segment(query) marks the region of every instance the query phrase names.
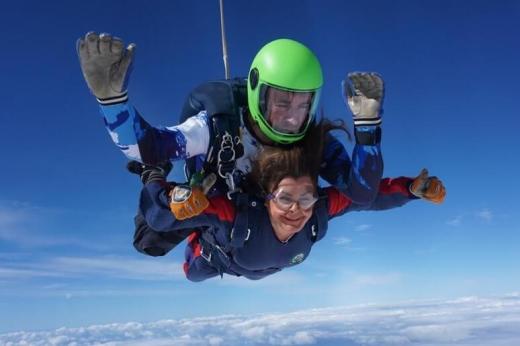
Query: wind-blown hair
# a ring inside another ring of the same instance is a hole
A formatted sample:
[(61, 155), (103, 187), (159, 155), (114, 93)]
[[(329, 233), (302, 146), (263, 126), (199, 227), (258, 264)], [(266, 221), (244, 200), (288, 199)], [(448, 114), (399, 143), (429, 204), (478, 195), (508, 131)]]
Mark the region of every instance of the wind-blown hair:
[(272, 191), (279, 183), (283, 179), (287, 177), (298, 178), (305, 176), (309, 176), (315, 187), (317, 187), (319, 174), (322, 164), (323, 152), (326, 142), (331, 136), (330, 131), (335, 130), (341, 130), (347, 133), (350, 139), (350, 134), (342, 121), (331, 121), (323, 118), (317, 123), (312, 123), (303, 139), (289, 146), (264, 146), (252, 163), (252, 169), (247, 178), (249, 188), (253, 190), (257, 195), (264, 196)]

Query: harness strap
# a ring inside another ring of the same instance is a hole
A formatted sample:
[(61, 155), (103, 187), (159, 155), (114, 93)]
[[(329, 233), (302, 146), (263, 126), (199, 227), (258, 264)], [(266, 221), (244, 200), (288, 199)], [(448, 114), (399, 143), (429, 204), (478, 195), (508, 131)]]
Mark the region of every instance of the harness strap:
[(236, 195), (235, 202), (237, 207), (235, 220), (230, 236), (230, 242), (229, 244), (231, 248), (239, 248), (243, 247), (244, 243), (249, 239), (251, 231), (249, 227), (249, 221), (248, 217), (249, 211), (248, 212), (249, 202), (248, 195), (244, 193), (240, 193)]
[(311, 226), (311, 238), (313, 243), (322, 239), (325, 235), (327, 231), (328, 226), (327, 207), (326, 199), (320, 194), (320, 199), (319, 199), (315, 208), (312, 225)]

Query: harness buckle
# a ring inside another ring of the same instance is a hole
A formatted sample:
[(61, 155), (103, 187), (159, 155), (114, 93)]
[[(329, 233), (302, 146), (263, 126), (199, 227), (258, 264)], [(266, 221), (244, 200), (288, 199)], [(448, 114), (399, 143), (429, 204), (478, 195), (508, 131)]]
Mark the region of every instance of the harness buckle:
[(226, 194), (227, 198), (230, 200), (234, 199), (233, 198), (233, 195), (237, 193), (241, 193), (242, 191), (242, 189), (241, 188), (237, 188), (235, 184), (235, 181), (231, 173), (227, 172), (225, 176), (227, 187), (228, 185), (228, 191)]
[[(252, 231), (248, 228), (247, 230), (247, 234), (245, 238), (244, 237), (244, 242), (248, 240), (250, 236), (251, 232)], [(230, 236), (231, 239), (233, 239), (233, 236), (235, 228), (232, 228)]]
[[(225, 260), (225, 262), (229, 262), (229, 257), (226, 253), (219, 245), (215, 244), (214, 246), (221, 254), (221, 259)], [(227, 266), (227, 263), (226, 264)]]
[(202, 245), (201, 248), (200, 256), (205, 259), (208, 263), (211, 263), (212, 254), (210, 250), (209, 255), (205, 255), (204, 252), (204, 248)]
[(234, 180), (232, 174), (229, 172), (227, 172), (225, 176), (226, 182), (229, 188), (230, 188), (230, 192), (234, 192), (236, 188)]

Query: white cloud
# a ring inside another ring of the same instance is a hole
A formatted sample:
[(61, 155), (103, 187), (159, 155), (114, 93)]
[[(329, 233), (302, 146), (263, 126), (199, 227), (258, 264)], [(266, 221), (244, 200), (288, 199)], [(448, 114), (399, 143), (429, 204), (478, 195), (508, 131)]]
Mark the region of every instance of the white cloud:
[(398, 273), (385, 273), (387, 274), (375, 275), (359, 275), (353, 278), (353, 284), (357, 286), (377, 286), (393, 284), (398, 283), (401, 279), (402, 275)]
[(222, 286), (249, 287), (263, 287), (270, 288), (291, 287), (300, 286), (308, 282), (308, 276), (303, 274), (302, 272), (289, 270), (286, 269), (273, 275), (268, 276), (260, 280), (248, 280), (243, 278), (230, 275), (224, 276), (224, 280), (219, 280), (215, 283)]
[(447, 221), (446, 224), (450, 225), (451, 226), (459, 226), (462, 224), (463, 220), (468, 218), (475, 217), (486, 222), (490, 222), (495, 217), (494, 213), (490, 210), (486, 208), (477, 211), (467, 212), (463, 213)]
[(18, 268), (0, 267), (0, 278), (23, 278), (46, 277), (58, 277), (63, 276), (62, 274), (46, 270), (38, 270), (23, 268)]
[(59, 257), (52, 260), (48, 265), (55, 270), (65, 273), (84, 275), (96, 275), (141, 280), (165, 280), (163, 279), (172, 280), (172, 275), (179, 276), (184, 276), (181, 264), (175, 262), (159, 260), (142, 256), (144, 259), (137, 259), (122, 257), (104, 256), (106, 257), (96, 257), (92, 258), (86, 257)]
[(0, 278), (22, 278), (45, 277), (106, 277), (139, 280), (172, 280), (172, 278), (184, 278), (181, 264), (169, 260), (155, 259), (151, 257), (144, 257), (139, 259), (124, 257), (105, 256), (103, 257), (58, 257), (36, 263), (17, 263), (6, 266), (0, 267)]
[(18, 212), (13, 211), (5, 209), (0, 209), (0, 225), (3, 227), (10, 225), (19, 221), (23, 216)]
[(250, 316), (238, 316), (234, 315), (140, 323), (135, 322), (100, 325), (78, 328), (62, 328), (52, 331), (0, 333), (0, 345), (28, 344), (33, 345), (109, 345), (113, 346), (132, 345), (154, 346), (173, 345), (340, 345), (358, 346), (365, 345), (390, 346), (407, 345), (421, 346), (444, 345), (457, 346), (520, 345), (520, 295), (514, 294), (502, 297), (488, 298), (474, 297), (444, 301), (439, 300), (408, 302), (386, 305), (367, 304), (357, 306), (307, 310), (282, 314), (265, 314)]
[[(5, 241), (22, 249), (31, 248), (62, 246), (66, 245), (80, 248), (107, 252), (113, 245), (106, 241), (110, 236), (104, 235), (103, 241), (93, 242), (87, 237), (92, 232), (77, 232), (76, 223), (67, 226), (63, 226), (63, 220), (67, 219), (77, 220), (75, 219), (91, 220), (94, 212), (83, 209), (73, 209), (46, 207), (39, 206), (17, 201), (8, 201), (0, 200), (0, 241)], [(130, 220), (133, 213), (126, 210), (120, 210), (114, 211), (112, 210), (102, 214), (95, 212), (95, 220), (99, 221), (101, 217), (108, 217), (112, 218), (115, 215), (126, 217)], [(85, 224), (90, 225), (89, 221), (82, 223), (81, 227), (85, 228)]]
[(448, 225), (455, 226), (459, 226), (461, 224), (462, 220), (462, 215), (459, 215), (454, 218), (449, 220), (446, 222)]
[(0, 239), (12, 243), (26, 247), (45, 247), (68, 244), (79, 245), (78, 240), (65, 237), (51, 237), (44, 231), (45, 227), (49, 225), (52, 220), (63, 216), (66, 211), (58, 208), (41, 207), (18, 201), (0, 201)]
[(372, 228), (372, 225), (368, 224), (362, 224), (360, 225), (359, 225), (355, 227), (355, 231), (361, 232), (366, 231)]
[(353, 240), (347, 237), (336, 237), (332, 239), (334, 244), (335, 245), (348, 250), (352, 252), (359, 252), (367, 250), (365, 249), (367, 248), (361, 247), (353, 247), (352, 244)]
[(349, 247), (349, 246), (352, 242), (352, 240), (350, 238), (346, 237), (337, 237), (333, 239), (335, 245), (343, 247)]
[(493, 218), (493, 213), (488, 209), (484, 209), (478, 212), (477, 211), (477, 216), (483, 220), (487, 222), (490, 222)]

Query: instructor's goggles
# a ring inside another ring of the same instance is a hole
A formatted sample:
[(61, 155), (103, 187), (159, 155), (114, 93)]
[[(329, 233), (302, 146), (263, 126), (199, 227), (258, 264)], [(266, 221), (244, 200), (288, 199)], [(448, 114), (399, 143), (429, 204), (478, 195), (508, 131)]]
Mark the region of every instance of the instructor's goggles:
[(260, 91), (260, 99), (261, 111), (267, 122), (275, 132), (285, 134), (299, 134), (305, 131), (309, 123), (313, 118), (316, 111), (317, 99), (315, 91), (295, 91), (280, 89), (272, 86), (262, 85)]

